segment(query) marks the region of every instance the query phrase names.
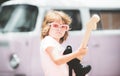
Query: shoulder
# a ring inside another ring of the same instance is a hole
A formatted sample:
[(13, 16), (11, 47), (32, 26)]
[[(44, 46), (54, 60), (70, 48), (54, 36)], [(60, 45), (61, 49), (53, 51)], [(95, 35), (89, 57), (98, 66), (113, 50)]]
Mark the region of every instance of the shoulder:
[(41, 47), (45, 48), (50, 47), (55, 47), (56, 45), (56, 43), (52, 37), (48, 36), (47, 36), (43, 39), (42, 39), (41, 43)]
[(49, 44), (47, 43), (51, 44), (49, 43), (54, 43), (54, 41), (52, 37), (48, 36), (47, 36), (40, 42), (42, 43)]

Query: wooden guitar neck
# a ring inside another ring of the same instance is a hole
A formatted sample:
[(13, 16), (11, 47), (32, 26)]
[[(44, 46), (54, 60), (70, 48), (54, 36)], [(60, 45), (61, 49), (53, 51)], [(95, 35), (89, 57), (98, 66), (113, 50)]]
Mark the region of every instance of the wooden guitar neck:
[(97, 25), (97, 23), (98, 23), (100, 19), (98, 15), (93, 15), (89, 21), (87, 22), (86, 27), (87, 27), (85, 33), (85, 34), (82, 41), (81, 46), (82, 48), (86, 48), (90, 37), (91, 31), (96, 29)]

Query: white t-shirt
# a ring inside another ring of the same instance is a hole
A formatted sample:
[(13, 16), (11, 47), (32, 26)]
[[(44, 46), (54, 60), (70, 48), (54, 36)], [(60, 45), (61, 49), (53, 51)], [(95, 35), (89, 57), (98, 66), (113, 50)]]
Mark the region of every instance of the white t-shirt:
[(47, 47), (51, 46), (55, 48), (55, 50), (53, 50), (53, 51), (56, 56), (60, 56), (64, 54), (63, 53), (64, 49), (62, 47), (56, 40), (49, 36), (47, 36), (41, 41), (40, 52), (41, 62), (42, 68), (44, 72), (44, 75), (47, 76), (68, 76), (69, 72), (68, 74), (68, 68), (67, 64), (57, 65), (52, 61), (45, 50)]

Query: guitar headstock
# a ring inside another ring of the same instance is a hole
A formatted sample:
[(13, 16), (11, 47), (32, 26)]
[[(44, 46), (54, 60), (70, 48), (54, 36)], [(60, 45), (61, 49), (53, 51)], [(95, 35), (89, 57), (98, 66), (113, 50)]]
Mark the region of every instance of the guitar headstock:
[(96, 14), (94, 14), (90, 19), (86, 25), (88, 31), (89, 30), (96, 30), (97, 26), (97, 24), (100, 20), (100, 17)]

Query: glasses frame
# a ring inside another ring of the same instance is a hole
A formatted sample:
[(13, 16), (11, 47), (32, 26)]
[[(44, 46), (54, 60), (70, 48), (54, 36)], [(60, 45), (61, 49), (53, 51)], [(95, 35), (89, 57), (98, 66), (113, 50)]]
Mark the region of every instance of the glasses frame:
[(50, 26), (55, 29), (60, 29), (64, 31), (66, 31), (70, 30), (69, 25), (65, 24), (61, 24), (53, 22), (54, 23), (50, 23)]

